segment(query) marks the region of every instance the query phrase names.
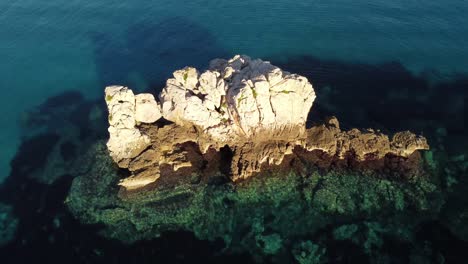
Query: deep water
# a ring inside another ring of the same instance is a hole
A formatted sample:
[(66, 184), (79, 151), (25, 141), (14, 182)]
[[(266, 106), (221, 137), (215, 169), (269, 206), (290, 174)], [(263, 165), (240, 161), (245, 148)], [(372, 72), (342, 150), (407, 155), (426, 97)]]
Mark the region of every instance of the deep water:
[[(268, 60), (286, 70), (308, 77), (316, 90), (317, 99), (310, 114), (310, 125), (330, 115), (336, 115), (344, 128), (373, 127), (388, 133), (406, 129), (425, 135), (432, 146), (464, 161), (468, 146), (465, 127), (467, 112), (465, 105), (468, 86), (468, 2), (460, 0), (394, 1), (377, 0), (289, 1), (284, 0), (228, 1), (223, 0), (169, 1), (54, 0), (50, 1), (12, 0), (0, 2), (0, 86), (3, 93), (0, 100), (0, 146), (0, 182), (5, 181), (0, 189), (0, 202), (11, 205), (18, 220), (15, 237), (0, 250), (0, 255), (9, 263), (29, 262), (33, 259), (54, 262), (72, 260), (78, 263), (147, 261), (152, 260), (191, 263), (204, 260), (215, 263), (253, 262), (252, 256), (244, 254), (230, 255), (216, 254), (223, 246), (221, 241), (200, 241), (189, 232), (171, 233), (155, 241), (142, 242), (129, 246), (106, 240), (97, 234), (98, 226), (83, 225), (73, 218), (64, 205), (72, 180), (66, 169), (54, 167), (49, 156), (57, 146), (64, 161), (73, 161), (81, 154), (78, 147), (107, 137), (105, 112), (102, 100), (103, 88), (111, 84), (127, 85), (136, 90), (158, 92), (171, 72), (187, 65), (203, 68), (213, 58), (243, 54)], [(443, 219), (425, 223), (416, 234), (422, 243), (430, 242), (437, 250), (433, 257), (435, 263), (442, 257), (446, 263), (461, 263), (468, 258), (466, 251), (468, 244), (442, 223)], [(342, 263), (367, 262), (366, 256), (351, 244), (337, 241), (331, 244), (330, 260)], [(455, 175), (454, 192), (447, 195), (447, 201), (459, 206), (446, 209), (448, 217), (467, 207), (467, 198), (463, 184), (468, 184), (465, 175)], [(388, 240), (388, 249), (399, 263), (407, 262), (408, 245)], [(86, 118), (94, 113), (93, 123)]]

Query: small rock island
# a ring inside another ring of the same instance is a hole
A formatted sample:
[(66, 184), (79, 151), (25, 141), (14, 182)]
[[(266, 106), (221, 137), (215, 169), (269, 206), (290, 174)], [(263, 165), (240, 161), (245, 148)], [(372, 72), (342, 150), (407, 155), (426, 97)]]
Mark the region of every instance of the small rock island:
[[(294, 158), (327, 167), (346, 163), (371, 167), (377, 169), (389, 168), (387, 160), (410, 157), (415, 151), (429, 149), (425, 138), (406, 131), (394, 134), (392, 138), (371, 129), (363, 131), (356, 129), (342, 131), (336, 118), (332, 117), (327, 122), (306, 129), (307, 118), (316, 96), (312, 85), (305, 77), (287, 72), (265, 61), (238, 55), (229, 60), (216, 59), (211, 62), (208, 70), (202, 73), (191, 67), (175, 71), (172, 78), (168, 80), (157, 101), (151, 93), (135, 94), (129, 88), (121, 86), (106, 87), (105, 96), (109, 111), (110, 137), (107, 146), (114, 161), (122, 168), (127, 169), (133, 174), (119, 184), (129, 190), (134, 190), (159, 181), (164, 184), (195, 173), (206, 179), (225, 172), (233, 182), (248, 178), (268, 167), (289, 167)], [(403, 164), (393, 166), (395, 170), (414, 165), (414, 158)], [(169, 122), (157, 123), (161, 118)]]
[(443, 203), (439, 182), (433, 171), (434, 166), (426, 139), (407, 131), (386, 135), (375, 129), (342, 129), (337, 118), (333, 117), (312, 124), (309, 117), (314, 115), (315, 91), (307, 78), (284, 71), (266, 61), (238, 55), (228, 60), (214, 59), (203, 73), (189, 66), (175, 71), (158, 96), (148, 93), (136, 94), (124, 86), (110, 86), (105, 89), (105, 100), (108, 108), (109, 140), (95, 142), (75, 163), (78, 176), (74, 178), (66, 203), (71, 213), (83, 223), (99, 225), (102, 236), (128, 243), (153, 239), (175, 232), (188, 232), (200, 240), (221, 242), (224, 254), (248, 254), (258, 261), (281, 263), (290, 262), (309, 263), (313, 260), (327, 260), (326, 247), (320, 237), (333, 236), (333, 241), (352, 241), (354, 246), (371, 255), (375, 246), (384, 247), (381, 237), (401, 240), (411, 245), (418, 243), (412, 235), (420, 224), (438, 214)]

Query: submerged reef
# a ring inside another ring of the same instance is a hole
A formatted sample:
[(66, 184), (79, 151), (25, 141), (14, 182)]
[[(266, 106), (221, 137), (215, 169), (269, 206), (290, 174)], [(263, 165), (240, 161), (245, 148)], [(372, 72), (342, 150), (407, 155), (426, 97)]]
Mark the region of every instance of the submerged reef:
[[(40, 105), (24, 113), (21, 119), (22, 137), (23, 141), (19, 149), (19, 153), (27, 153), (28, 155), (21, 155), (15, 157), (12, 162), (13, 169), (18, 168), (19, 170), (12, 173), (18, 173), (44, 184), (51, 185), (65, 175), (74, 174), (69, 169), (80, 165), (72, 165), (76, 161), (75, 157), (85, 153), (90, 145), (95, 142), (96, 138), (106, 137), (105, 133), (102, 132), (106, 118), (105, 111), (100, 105), (87, 101), (82, 94), (76, 91), (69, 91), (64, 93), (50, 98)], [(34, 157), (32, 161), (28, 154)]]
[[(247, 252), (257, 261), (295, 262), (300, 263), (345, 262), (344, 256), (333, 255), (333, 248), (345, 248), (350, 255), (366, 255), (377, 264), (391, 255), (390, 248), (386, 255), (374, 253), (374, 249), (383, 247), (392, 240), (411, 245), (416, 256), (425, 249), (417, 244), (413, 229), (435, 218), (440, 213), (444, 200), (429, 152), (419, 152), (430, 149), (426, 139), (407, 131), (386, 135), (377, 130), (341, 129), (337, 118), (331, 117), (323, 122), (306, 127), (307, 117), (315, 99), (315, 92), (307, 78), (286, 72), (262, 60), (253, 60), (246, 56), (236, 56), (229, 60), (215, 59), (207, 70), (201, 74), (191, 66), (174, 72), (174, 78), (169, 79), (158, 100), (150, 93), (136, 95), (128, 87), (112, 86), (106, 88), (105, 100), (109, 110), (109, 140), (97, 142), (73, 164), (79, 164), (66, 203), (73, 215), (85, 224), (102, 224), (101, 234), (128, 243), (156, 238), (168, 232), (190, 231), (199, 239), (224, 242), (224, 252), (234, 254)], [(330, 244), (330, 236), (334, 238), (335, 244)]]
[[(88, 170), (74, 180), (67, 202), (73, 214), (84, 222), (90, 224), (104, 224), (105, 228), (101, 230), (103, 235), (129, 243), (158, 237), (169, 231), (185, 230), (192, 232), (200, 239), (224, 241), (226, 252), (235, 253), (247, 252), (260, 259), (270, 256), (289, 259), (298, 248), (308, 245), (307, 238), (332, 226), (358, 225), (361, 221), (379, 222), (379, 237), (388, 235), (411, 244), (413, 237), (406, 237), (404, 233), (426, 220), (435, 216), (442, 204), (441, 196), (437, 187), (429, 178), (419, 177), (403, 181), (382, 178), (376, 175), (364, 175), (359, 172), (322, 172), (312, 165), (301, 164), (301, 171), (264, 171), (260, 174), (240, 182), (227, 182), (223, 178), (209, 182), (201, 182), (198, 174), (186, 175), (188, 182), (178, 184), (172, 187), (160, 186), (122, 195), (117, 185), (120, 179), (125, 176), (113, 163), (107, 152), (104, 142), (95, 145), (83, 159), (84, 164), (89, 164)], [(355, 237), (343, 227), (334, 232), (340, 240), (355, 238), (359, 247), (362, 239), (359, 235)], [(394, 225), (400, 225), (402, 236), (393, 232)], [(373, 244), (378, 242), (369, 241), (366, 245), (368, 251), (372, 249)], [(306, 254), (318, 254), (326, 245), (322, 244), (318, 252)]]
[(13, 210), (12, 206), (1, 203), (0, 204), (0, 247), (8, 243), (14, 239), (18, 223), (18, 219), (13, 215)]

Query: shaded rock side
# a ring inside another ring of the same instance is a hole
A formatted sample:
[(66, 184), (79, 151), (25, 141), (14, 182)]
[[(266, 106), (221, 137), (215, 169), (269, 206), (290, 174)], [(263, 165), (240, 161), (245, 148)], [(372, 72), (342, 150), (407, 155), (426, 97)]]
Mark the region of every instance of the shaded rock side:
[(428, 145), (425, 138), (416, 136), (408, 131), (396, 133), (391, 139), (386, 135), (376, 131), (370, 130), (363, 131), (356, 129), (345, 131), (340, 130), (337, 119), (332, 117), (327, 123), (307, 129), (305, 133), (294, 140), (290, 138), (256, 142), (247, 140), (238, 141), (236, 145), (226, 145), (222, 147), (210, 143), (213, 139), (200, 128), (194, 127), (190, 129), (173, 123), (159, 127), (154, 125), (141, 125), (140, 129), (149, 139), (151, 143), (145, 151), (128, 162), (128, 170), (133, 174), (119, 183), (128, 190), (134, 190), (149, 185), (159, 178), (155, 184), (163, 186), (168, 184), (173, 186), (182, 181), (188, 181), (192, 175), (196, 174), (205, 179), (211, 178), (217, 175), (227, 175), (231, 180), (236, 181), (248, 178), (266, 169), (291, 169), (295, 160), (301, 161), (324, 168), (371, 169), (376, 171), (391, 170), (403, 177), (413, 177), (422, 173), (420, 163), (420, 155), (415, 155), (415, 150), (428, 149)]

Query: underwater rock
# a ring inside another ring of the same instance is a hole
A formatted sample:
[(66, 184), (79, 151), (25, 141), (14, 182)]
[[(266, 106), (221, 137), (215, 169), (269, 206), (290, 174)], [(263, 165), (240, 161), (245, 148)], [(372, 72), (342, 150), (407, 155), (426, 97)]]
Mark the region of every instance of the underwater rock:
[[(315, 98), (313, 87), (305, 77), (288, 73), (262, 60), (237, 55), (229, 60), (217, 59), (212, 61), (208, 70), (201, 74), (194, 68), (188, 67), (174, 72), (160, 95), (163, 118), (175, 123), (160, 123), (149, 125), (143, 123), (153, 123), (160, 115), (159, 105), (151, 95), (134, 95), (128, 87), (114, 86), (106, 87), (106, 100), (109, 110), (110, 138), (107, 144), (112, 157), (121, 168), (128, 168), (133, 175), (119, 183), (128, 190), (134, 190), (155, 182), (175, 182), (178, 176), (200, 173), (204, 179), (219, 174), (226, 174), (234, 181), (247, 178), (269, 166), (288, 166), (284, 161), (287, 156), (303, 159), (312, 159), (312, 163), (333, 163), (337, 160), (347, 160), (359, 162), (380, 162), (379, 168), (389, 167), (394, 157), (409, 158), (415, 151), (429, 148), (425, 138), (408, 132), (397, 132), (390, 141), (388, 136), (371, 129), (364, 131), (356, 129), (342, 131), (336, 118), (329, 119), (327, 123), (306, 129), (307, 116)], [(137, 121), (139, 97), (144, 97), (144, 113), (154, 112)], [(416, 176), (417, 161), (408, 162), (406, 176)], [(326, 155), (311, 155), (316, 150)], [(172, 174), (174, 179), (164, 179)], [(403, 167), (397, 162), (396, 167)]]
[(13, 216), (13, 211), (12, 213), (13, 208), (11, 206), (1, 203), (0, 204), (0, 247), (5, 245), (10, 242), (15, 238), (15, 235), (18, 223), (18, 219), (17, 218)]
[(22, 141), (17, 153), (11, 163), (12, 167), (12, 175), (20, 174), (39, 182), (51, 185), (62, 177), (70, 174), (70, 169), (78, 156), (87, 151), (88, 147), (98, 138), (108, 137), (105, 113), (106, 109), (100, 102), (85, 100), (81, 93), (74, 91), (68, 91), (49, 98), (44, 102), (25, 112), (21, 120), (21, 131)]
[(324, 257), (326, 250), (325, 248), (320, 248), (320, 246), (311, 242), (312, 241), (303, 241), (294, 246), (294, 248), (292, 252), (297, 263), (302, 264), (320, 263), (324, 263), (328, 262)]
[[(330, 227), (366, 220), (370, 222), (377, 221), (394, 237), (398, 238), (401, 234), (397, 227), (413, 229), (423, 222), (433, 218), (440, 210), (440, 201), (443, 197), (434, 183), (430, 181), (430, 177), (419, 177), (407, 180), (387, 179), (357, 171), (332, 171), (319, 173), (319, 169), (302, 164), (295, 170), (278, 171), (274, 170), (264, 170), (256, 176), (237, 183), (197, 180), (195, 174), (183, 175), (191, 181), (177, 183), (170, 188), (160, 183), (146, 186), (143, 191), (122, 193), (116, 185), (125, 175), (114, 164), (108, 154), (104, 143), (97, 143), (82, 159), (81, 167), (82, 172), (74, 181), (67, 200), (67, 205), (75, 217), (88, 224), (99, 224), (103, 226), (102, 235), (128, 243), (155, 238), (169, 231), (186, 230), (192, 232), (200, 239), (212, 240), (223, 239), (226, 248), (224, 252), (247, 252), (261, 259), (270, 256), (291, 256), (289, 249), (293, 248), (294, 259), (326, 258), (322, 247), (305, 248), (294, 244), (299, 238), (314, 237), (317, 232), (322, 233)], [(358, 244), (365, 251), (365, 246), (374, 246), (370, 240), (367, 244)], [(161, 178), (166, 184), (173, 177)], [(402, 237), (403, 242), (412, 238)], [(346, 235), (341, 235), (342, 239), (347, 239)]]
[(450, 206), (446, 207), (441, 218), (444, 225), (453, 232), (452, 233), (460, 239), (468, 242), (468, 206), (467, 208), (468, 198), (467, 194), (468, 190), (468, 162), (466, 159), (468, 152), (465, 150), (463, 154), (455, 155), (450, 157), (443, 151), (439, 149), (434, 149), (434, 156), (429, 158), (439, 161), (433, 163), (433, 168), (442, 179), (447, 189), (447, 202)]

